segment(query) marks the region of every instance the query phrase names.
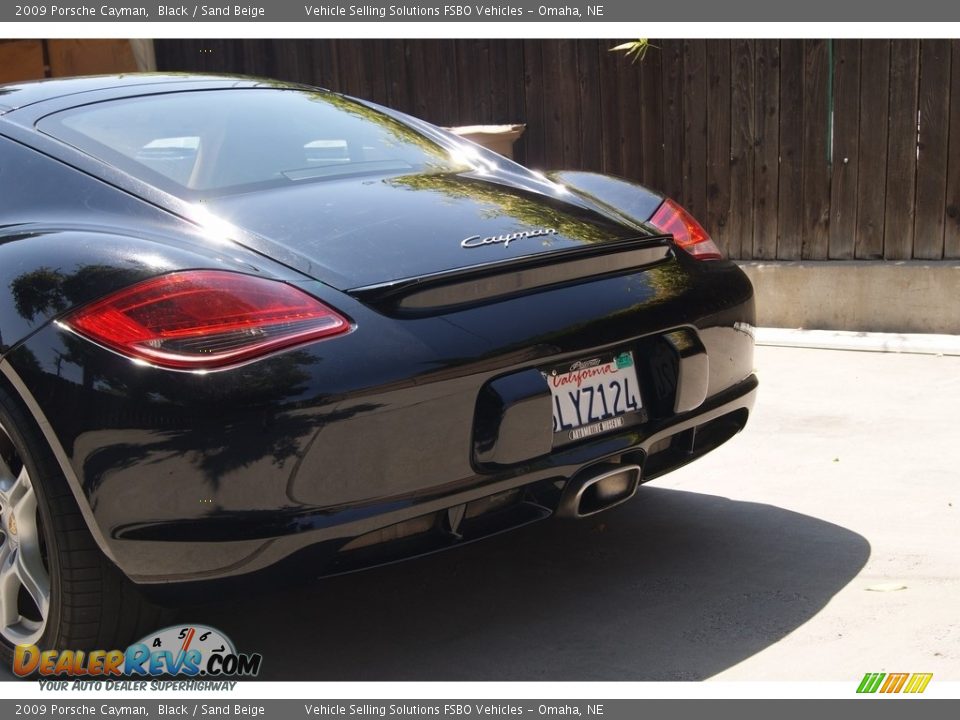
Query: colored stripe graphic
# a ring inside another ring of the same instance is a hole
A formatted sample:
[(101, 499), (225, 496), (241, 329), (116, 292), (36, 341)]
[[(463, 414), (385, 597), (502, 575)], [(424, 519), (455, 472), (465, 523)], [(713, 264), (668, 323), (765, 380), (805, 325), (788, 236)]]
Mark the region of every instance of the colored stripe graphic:
[(899, 693), (906, 682), (910, 673), (890, 673), (880, 689), (880, 693)]
[(885, 673), (866, 673), (857, 690), (857, 693), (872, 693), (876, 692), (885, 676)]
[(882, 693), (886, 694), (907, 693), (916, 694), (923, 693), (933, 677), (933, 673), (866, 673), (860, 683), (856, 692), (862, 694)]
[(923, 693), (933, 676), (933, 673), (914, 673), (904, 692), (907, 693)]

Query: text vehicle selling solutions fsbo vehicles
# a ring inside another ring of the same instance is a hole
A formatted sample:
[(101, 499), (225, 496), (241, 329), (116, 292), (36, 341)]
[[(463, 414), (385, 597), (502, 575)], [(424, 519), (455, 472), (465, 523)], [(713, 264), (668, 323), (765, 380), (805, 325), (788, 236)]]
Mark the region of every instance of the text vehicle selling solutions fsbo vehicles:
[(137, 635), (145, 607), (225, 584), (343, 572), (447, 548), (551, 516), (588, 517), (631, 498), (639, 485), (711, 451), (743, 428), (753, 404), (753, 291), (745, 275), (722, 255), (702, 227), (674, 200), (619, 178), (583, 172), (536, 173), (406, 114), (316, 88), (249, 78), (177, 75), (129, 75), (0, 85), (0, 649), (8, 659), (15, 644), (78, 648), (115, 647)]

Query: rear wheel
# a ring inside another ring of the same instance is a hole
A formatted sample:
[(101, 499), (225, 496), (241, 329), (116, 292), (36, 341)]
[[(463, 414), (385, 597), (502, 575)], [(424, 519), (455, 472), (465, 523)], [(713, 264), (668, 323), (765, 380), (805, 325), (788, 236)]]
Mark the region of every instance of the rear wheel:
[(29, 472), (13, 445), (9, 433), (0, 425), (0, 633), (10, 644), (36, 644), (43, 634), (50, 611), (50, 579), (45, 538), (46, 530), (38, 511), (37, 499)]
[(42, 436), (14, 398), (0, 387), (0, 659), (9, 668), (15, 645), (36, 645), (43, 649), (122, 649), (163, 620), (161, 609), (146, 602), (112, 563), (102, 554), (89, 532), (66, 481)]

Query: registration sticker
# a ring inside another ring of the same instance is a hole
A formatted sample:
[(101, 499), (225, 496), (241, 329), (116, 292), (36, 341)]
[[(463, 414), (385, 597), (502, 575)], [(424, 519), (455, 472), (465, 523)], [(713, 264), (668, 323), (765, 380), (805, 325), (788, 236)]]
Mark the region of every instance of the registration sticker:
[(643, 418), (643, 410), (633, 354), (627, 351), (577, 361), (542, 372), (551, 390), (553, 405), (553, 430), (564, 441), (574, 441), (616, 430)]

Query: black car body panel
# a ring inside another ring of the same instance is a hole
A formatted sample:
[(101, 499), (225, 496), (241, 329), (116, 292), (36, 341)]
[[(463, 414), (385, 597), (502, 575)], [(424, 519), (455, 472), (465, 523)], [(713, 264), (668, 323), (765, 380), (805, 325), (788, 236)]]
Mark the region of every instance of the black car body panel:
[[(207, 204), (216, 215), (259, 235), (267, 235), (311, 260), (310, 273), (343, 290), (410, 278), (503, 260), (590, 246), (594, 243), (645, 237), (652, 233), (618, 223), (592, 210), (531, 189), (522, 188), (499, 179), (459, 174), (439, 174), (426, 176), (404, 177), (375, 183), (362, 179), (334, 182), (323, 188), (333, 198), (322, 204), (315, 202), (316, 187), (304, 186), (215, 199)], [(505, 243), (463, 248), (462, 241), (511, 235), (518, 226), (557, 231), (550, 234), (517, 239), (504, 248)]]
[(0, 332), (0, 357), (20, 340), (64, 311), (163, 271), (202, 267), (227, 267), (242, 272), (292, 278), (303, 276), (238, 245), (218, 246), (197, 226), (128, 193), (117, 191), (109, 184), (0, 135), (0, 220)]
[[(742, 429), (753, 403), (753, 290), (745, 275), (731, 261), (696, 261), (647, 223), (663, 196), (618, 179), (578, 172), (541, 176), (485, 155), (484, 171), (382, 179), (352, 179), (213, 198), (199, 206), (34, 130), (39, 119), (74, 105), (145, 93), (263, 86), (261, 80), (150, 77), (137, 80), (93, 79), (5, 88), (0, 103), (21, 108), (0, 115), (0, 380), (16, 391), (51, 445), (98, 543), (128, 577), (146, 587), (216, 580), (292, 565), (300, 575), (341, 571), (448, 547), (551, 515), (575, 479), (612, 463), (642, 465), (644, 482), (700, 456)], [(354, 331), (328, 341), (307, 344), (223, 371), (192, 373), (141, 365), (70, 332), (58, 322), (66, 312), (143, 279), (187, 269), (222, 269), (281, 280), (306, 291), (352, 319)], [(550, 428), (550, 395), (542, 371), (556, 364), (611, 352), (631, 352), (636, 359), (645, 409), (643, 420), (577, 442), (558, 442)], [(466, 239), (509, 236), (520, 229), (554, 232), (463, 248)], [(410, 120), (439, 143), (457, 143), (442, 131)]]

